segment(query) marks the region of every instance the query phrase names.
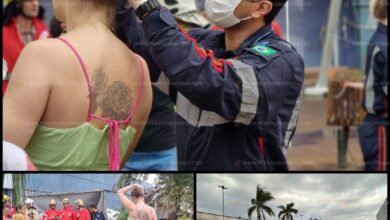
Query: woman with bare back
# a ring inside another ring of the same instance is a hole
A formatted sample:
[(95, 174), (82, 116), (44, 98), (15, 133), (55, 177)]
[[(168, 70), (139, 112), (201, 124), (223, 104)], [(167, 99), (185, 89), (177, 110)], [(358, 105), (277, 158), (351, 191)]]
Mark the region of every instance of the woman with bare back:
[(117, 2), (116, 0), (53, 0), (54, 14), (60, 22), (66, 23), (67, 33), (56, 39), (41, 40), (31, 43), (24, 49), (13, 70), (13, 76), (3, 100), (4, 108), (3, 136), (5, 140), (24, 148), (39, 170), (120, 170), (134, 149), (141, 135), (151, 107), (152, 95), (148, 69), (144, 60), (129, 50), (127, 46), (117, 39), (111, 30)]
[[(128, 210), (129, 214), (129, 220), (157, 220), (157, 217), (156, 212), (153, 207), (149, 206), (148, 205), (144, 203), (144, 190), (142, 186), (137, 184), (133, 184), (135, 185), (130, 185), (118, 190), (117, 194), (123, 206)], [(131, 190), (131, 199), (129, 199), (126, 195), (126, 193)]]

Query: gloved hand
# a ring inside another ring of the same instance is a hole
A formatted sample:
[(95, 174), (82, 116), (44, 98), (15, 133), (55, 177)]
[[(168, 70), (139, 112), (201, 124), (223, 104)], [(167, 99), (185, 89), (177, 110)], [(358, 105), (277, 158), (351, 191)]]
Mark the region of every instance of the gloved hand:
[(134, 9), (136, 9), (141, 5), (147, 1), (148, 0), (128, 0), (129, 6)]

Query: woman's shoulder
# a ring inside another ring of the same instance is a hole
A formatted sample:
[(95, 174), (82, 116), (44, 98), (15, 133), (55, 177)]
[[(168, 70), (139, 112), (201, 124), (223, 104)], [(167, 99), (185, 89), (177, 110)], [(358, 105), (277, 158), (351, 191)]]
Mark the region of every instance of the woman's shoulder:
[(27, 44), (23, 50), (26, 54), (27, 53), (35, 55), (39, 54), (42, 58), (42, 56), (47, 56), (47, 58), (52, 58), (57, 57), (52, 55), (58, 55), (58, 52), (62, 49), (60, 46), (61, 43), (57, 39), (49, 38), (50, 39), (45, 39), (33, 41)]
[(36, 62), (43, 62), (46, 67), (49, 68), (51, 67), (49, 66), (58, 67), (59, 62), (62, 62), (64, 58), (68, 55), (67, 53), (67, 49), (61, 41), (57, 39), (53, 38), (47, 38), (49, 39), (45, 39), (34, 41), (26, 45), (22, 52), (26, 57), (26, 55), (33, 60), (36, 60)]
[(24, 73), (23, 76), (30, 75), (31, 78), (33, 75), (41, 80), (51, 80), (56, 79), (57, 74), (52, 74), (58, 71), (59, 67), (64, 66), (64, 60), (66, 60), (67, 53), (66, 52), (66, 48), (62, 46), (58, 40), (52, 39), (45, 39), (31, 42), (24, 47), (18, 59), (14, 72), (17, 66), (20, 73)]

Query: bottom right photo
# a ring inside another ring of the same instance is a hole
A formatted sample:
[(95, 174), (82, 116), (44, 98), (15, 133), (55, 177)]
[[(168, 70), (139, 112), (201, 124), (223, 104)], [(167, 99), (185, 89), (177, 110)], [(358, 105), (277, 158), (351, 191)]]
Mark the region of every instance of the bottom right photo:
[(196, 220), (234, 220), (238, 219), (269, 220), (382, 220), (387, 220), (387, 174), (375, 174), (351, 173), (329, 174), (325, 173), (319, 174), (303, 174), (296, 173), (292, 174), (197, 174), (196, 211)]

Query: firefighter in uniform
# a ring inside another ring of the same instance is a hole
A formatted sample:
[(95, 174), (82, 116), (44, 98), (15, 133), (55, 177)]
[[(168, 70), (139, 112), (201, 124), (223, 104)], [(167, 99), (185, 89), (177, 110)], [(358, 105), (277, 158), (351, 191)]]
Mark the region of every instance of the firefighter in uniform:
[[(124, 7), (117, 12), (118, 37), (128, 44), (135, 52), (142, 55), (150, 67), (151, 78), (157, 78), (162, 71), (178, 91), (177, 104), (177, 112), (192, 126), (191, 133), (187, 134), (186, 165), (185, 169), (193, 171), (288, 171), (285, 154), (294, 134), (297, 123), (304, 76), (304, 64), (302, 58), (291, 44), (281, 39), (273, 32), (270, 24), (283, 6), (286, 0), (206, 0), (206, 8), (209, 19), (226, 31), (218, 31), (199, 29), (192, 29), (187, 33), (177, 28), (177, 23), (169, 10), (160, 6), (157, 0), (129, 1), (129, 7)], [(228, 39), (233, 32), (242, 39), (235, 37)], [(243, 37), (243, 31), (248, 35)]]
[(44, 213), (42, 220), (59, 220), (59, 213), (56, 209), (56, 201), (52, 199), (51, 199), (49, 203), (49, 209), (47, 209)]
[(17, 213), (16, 212), (15, 210), (12, 206), (9, 196), (5, 195), (3, 195), (3, 219), (12, 219), (12, 216)]
[(69, 199), (68, 198), (64, 198), (63, 201), (63, 208), (59, 211), (60, 213), (60, 220), (76, 220), (76, 213), (73, 208), (69, 203)]
[(76, 220), (91, 220), (90, 213), (89, 213), (88, 209), (84, 208), (84, 201), (82, 199), (78, 199), (75, 203), (77, 208), (76, 215)]

